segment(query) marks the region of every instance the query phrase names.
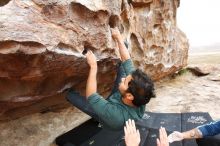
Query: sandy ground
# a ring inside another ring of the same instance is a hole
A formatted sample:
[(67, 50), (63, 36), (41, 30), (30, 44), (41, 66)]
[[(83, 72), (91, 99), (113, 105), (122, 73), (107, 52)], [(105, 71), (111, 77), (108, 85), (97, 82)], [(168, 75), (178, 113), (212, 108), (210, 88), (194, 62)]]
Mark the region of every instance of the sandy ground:
[[(154, 112), (160, 112), (164, 113), (171, 112), (208, 112), (214, 120), (220, 119), (220, 52), (211, 52), (209, 53), (203, 53), (193, 54), (189, 56), (189, 66), (198, 66), (206, 68), (208, 67), (211, 68), (211, 72), (209, 75), (201, 77), (195, 76), (189, 71), (177, 76), (168, 78), (161, 81), (156, 84), (156, 88), (157, 98), (151, 100), (148, 106), (148, 110)], [(211, 79), (219, 79), (219, 81), (214, 81)]]

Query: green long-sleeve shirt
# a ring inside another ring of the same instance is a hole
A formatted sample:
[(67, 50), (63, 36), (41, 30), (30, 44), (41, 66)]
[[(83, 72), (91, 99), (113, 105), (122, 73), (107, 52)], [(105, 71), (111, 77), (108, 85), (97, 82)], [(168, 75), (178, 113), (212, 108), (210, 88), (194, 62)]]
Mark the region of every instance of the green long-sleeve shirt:
[[(93, 109), (99, 117), (101, 122), (104, 126), (104, 128), (109, 128), (113, 130), (115, 130), (123, 128), (124, 125), (127, 120), (130, 119), (138, 120), (138, 119), (142, 118), (143, 115), (145, 110), (145, 105), (138, 107), (132, 107), (127, 105), (122, 102), (122, 96), (118, 90), (110, 96), (107, 100), (97, 93), (95, 93), (88, 97), (88, 101)], [(134, 71), (134, 67), (132, 62), (131, 59), (129, 59), (121, 63), (124, 69), (126, 76), (130, 74)]]

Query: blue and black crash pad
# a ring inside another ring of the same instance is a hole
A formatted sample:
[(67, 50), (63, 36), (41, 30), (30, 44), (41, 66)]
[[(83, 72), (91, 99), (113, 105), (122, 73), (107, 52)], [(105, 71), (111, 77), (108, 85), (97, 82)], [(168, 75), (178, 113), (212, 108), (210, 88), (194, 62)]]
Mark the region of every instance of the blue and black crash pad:
[[(142, 119), (136, 122), (136, 125), (140, 132), (141, 136), (141, 141), (140, 146), (156, 146), (156, 139), (158, 136), (159, 132), (158, 130), (161, 126), (166, 128), (168, 135), (174, 131), (186, 131), (196, 127), (213, 121), (209, 114), (204, 112), (184, 113), (159, 113), (145, 112), (145, 113)], [(119, 131), (111, 131), (100, 127), (98, 122), (92, 119), (88, 121), (66, 133), (56, 138), (56, 144), (59, 146), (125, 146), (124, 139), (124, 134), (123, 130)], [(219, 136), (213, 137), (206, 139), (197, 140), (191, 139), (193, 140), (184, 140), (180, 142), (175, 142), (169, 145), (172, 146), (198, 146), (196, 145), (203, 146), (220, 146), (220, 134)]]

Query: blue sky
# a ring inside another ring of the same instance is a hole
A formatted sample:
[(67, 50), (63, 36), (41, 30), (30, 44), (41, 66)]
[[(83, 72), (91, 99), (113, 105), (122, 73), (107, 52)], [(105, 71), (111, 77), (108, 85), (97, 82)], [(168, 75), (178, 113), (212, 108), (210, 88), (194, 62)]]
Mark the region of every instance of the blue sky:
[(177, 24), (180, 29), (186, 34), (188, 38), (190, 43), (190, 47), (206, 46), (215, 44), (216, 43), (220, 44), (220, 0), (180, 0), (180, 6), (177, 11)]

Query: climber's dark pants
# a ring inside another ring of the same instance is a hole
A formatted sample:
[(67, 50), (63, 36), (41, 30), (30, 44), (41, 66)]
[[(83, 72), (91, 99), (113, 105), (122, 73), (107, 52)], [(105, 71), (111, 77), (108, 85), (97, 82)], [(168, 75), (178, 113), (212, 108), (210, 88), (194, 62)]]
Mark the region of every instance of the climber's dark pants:
[[(77, 92), (71, 89), (68, 92), (66, 97), (67, 99), (71, 104), (79, 109), (90, 116), (98, 121), (99, 121), (98, 115), (95, 113), (87, 100), (86, 97), (82, 96)], [(123, 66), (122, 66), (120, 62), (117, 73), (117, 75), (114, 85), (114, 86), (111, 93), (107, 98), (107, 99), (114, 93), (118, 90), (118, 86), (121, 81), (121, 79), (125, 74)]]

